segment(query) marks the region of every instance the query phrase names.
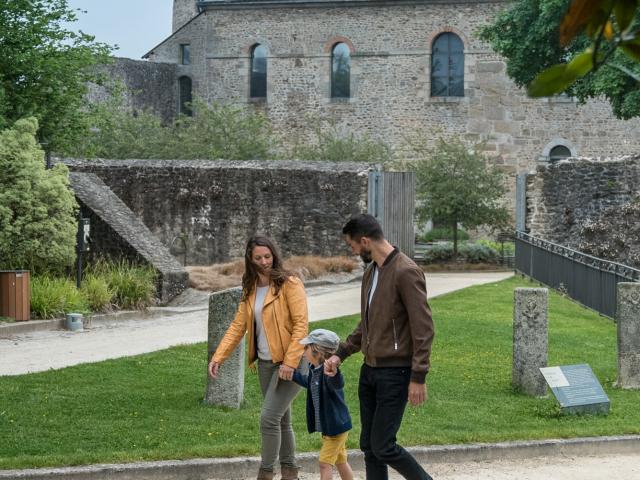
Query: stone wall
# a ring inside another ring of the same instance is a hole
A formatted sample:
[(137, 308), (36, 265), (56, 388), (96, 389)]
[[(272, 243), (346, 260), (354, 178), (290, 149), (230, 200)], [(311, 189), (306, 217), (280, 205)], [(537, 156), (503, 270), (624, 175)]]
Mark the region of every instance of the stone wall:
[(186, 234), (188, 265), (203, 265), (243, 257), (247, 237), (259, 233), (274, 237), (285, 255), (298, 254), (335, 255), (349, 253), (341, 237), (341, 228), (351, 214), (366, 211), (368, 175), (373, 165), (320, 162), (232, 162), (226, 161), (104, 160), (88, 161), (67, 159), (63, 161), (72, 171), (94, 173), (107, 185), (166, 247), (171, 248), (178, 242), (181, 234)]
[(640, 155), (610, 159), (594, 159), (582, 158), (561, 161), (553, 165), (539, 166), (536, 173), (528, 176), (526, 199), (527, 206), (526, 227), (530, 234), (552, 242), (568, 246), (602, 258), (613, 260), (640, 268)]
[(177, 89), (177, 68), (176, 64), (139, 61), (124, 58), (114, 58), (113, 63), (99, 67), (101, 72), (105, 75), (106, 81), (104, 85), (89, 84), (88, 99), (95, 104), (110, 99), (114, 88), (119, 82), (123, 86), (124, 108), (134, 113), (141, 111), (149, 110), (156, 114), (166, 123), (171, 121), (175, 118), (178, 106)]
[[(574, 155), (597, 156), (632, 154), (640, 150), (640, 120), (622, 121), (614, 119), (607, 103), (595, 100), (582, 106), (568, 98), (530, 99), (507, 78), (504, 61), (477, 37), (478, 30), (509, 4), (501, 1), (362, 2), (356, 7), (325, 5), (255, 6), (213, 5), (149, 53), (151, 61), (179, 63), (180, 43), (191, 44), (191, 66), (178, 65), (179, 74), (192, 77), (194, 94), (209, 101), (250, 105), (266, 113), (286, 144), (299, 139), (314, 141), (314, 122), (308, 118), (333, 121), (341, 131), (369, 135), (389, 143), (398, 157), (406, 154), (406, 137), (417, 136), (432, 144), (442, 135), (460, 135), (471, 140), (484, 140), (489, 154), (509, 172), (533, 171), (538, 160), (549, 153), (551, 145), (567, 145)], [(430, 97), (431, 46), (435, 37), (445, 31), (455, 32), (464, 42), (465, 68), (464, 97)], [(329, 76), (332, 44), (345, 40), (353, 47), (351, 77), (352, 97), (346, 101), (331, 100)], [(268, 48), (268, 89), (266, 102), (255, 103), (249, 100), (249, 69), (251, 48), (258, 42)]]
[(158, 274), (157, 285), (157, 297), (161, 303), (167, 303), (187, 288), (188, 276), (186, 271), (171, 254), (168, 248), (161, 244), (158, 240), (131, 210), (95, 175), (88, 173), (70, 172), (70, 183), (83, 211), (83, 216), (89, 217), (91, 226), (90, 247), (87, 257), (111, 257), (119, 260), (124, 258), (137, 264), (146, 264), (152, 266)]

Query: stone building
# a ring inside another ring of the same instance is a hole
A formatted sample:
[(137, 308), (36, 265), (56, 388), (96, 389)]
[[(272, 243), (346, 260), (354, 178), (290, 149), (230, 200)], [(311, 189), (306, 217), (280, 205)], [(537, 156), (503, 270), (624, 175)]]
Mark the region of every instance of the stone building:
[(163, 86), (173, 91), (176, 112), (195, 96), (211, 101), (244, 104), (265, 112), (284, 141), (314, 141), (316, 121), (331, 121), (340, 131), (373, 137), (388, 142), (396, 156), (402, 157), (408, 138), (420, 138), (430, 143), (444, 135), (459, 135), (468, 139), (486, 141), (487, 152), (510, 173), (535, 170), (535, 165), (568, 156), (596, 157), (638, 153), (640, 149), (640, 120), (617, 121), (605, 101), (590, 101), (582, 106), (570, 98), (530, 99), (506, 77), (504, 61), (476, 35), (509, 2), (486, 0), (174, 0), (173, 34), (144, 56), (153, 63), (172, 64), (175, 70), (174, 84)]

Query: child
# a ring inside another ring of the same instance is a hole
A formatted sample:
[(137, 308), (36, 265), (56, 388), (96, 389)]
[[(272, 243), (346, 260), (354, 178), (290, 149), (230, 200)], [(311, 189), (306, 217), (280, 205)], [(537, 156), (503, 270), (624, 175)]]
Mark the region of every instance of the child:
[(347, 461), (346, 443), (349, 431), (352, 427), (351, 419), (344, 398), (344, 378), (338, 369), (336, 375), (331, 377), (324, 374), (324, 361), (337, 351), (339, 343), (339, 337), (334, 332), (323, 329), (317, 329), (310, 332), (308, 336), (299, 341), (305, 346), (304, 357), (310, 363), (309, 374), (304, 376), (296, 370), (293, 377), (294, 381), (307, 389), (307, 425), (309, 433), (317, 431), (322, 433), (322, 445), (319, 456), (321, 480), (331, 480), (333, 476), (333, 465), (335, 465), (342, 480), (353, 480), (353, 474), (350, 466)]

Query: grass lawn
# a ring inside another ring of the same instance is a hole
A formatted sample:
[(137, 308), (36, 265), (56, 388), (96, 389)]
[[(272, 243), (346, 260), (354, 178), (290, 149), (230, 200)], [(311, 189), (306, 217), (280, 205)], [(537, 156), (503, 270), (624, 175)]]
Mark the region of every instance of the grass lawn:
[[(261, 404), (256, 375), (247, 369), (244, 406), (238, 411), (201, 404), (206, 384), (206, 348), (205, 344), (177, 347), (155, 353), (15, 377), (0, 377), (0, 465), (2, 469), (197, 457), (219, 457), (259, 453), (259, 413)], [(432, 370), (428, 377), (429, 401), (420, 408), (408, 408), (398, 441), (407, 446), (640, 433), (640, 391), (624, 391), (613, 387), (616, 377), (616, 332), (614, 323), (553, 293), (550, 298), (549, 327), (549, 365), (589, 363), (611, 399), (611, 413), (607, 416), (561, 417), (554, 398), (537, 399), (514, 393), (511, 388), (512, 324), (513, 288), (533, 285), (522, 279), (514, 278), (502, 282), (469, 288), (432, 300), (437, 333), (432, 356)], [(343, 364), (348, 401), (356, 425), (349, 438), (349, 448), (357, 448), (359, 429), (357, 378), (361, 360), (358, 355)], [(294, 401), (294, 419), (299, 451), (319, 450), (320, 436), (306, 434), (304, 393)], [(353, 316), (313, 324), (335, 330), (343, 337), (352, 330), (358, 319)]]

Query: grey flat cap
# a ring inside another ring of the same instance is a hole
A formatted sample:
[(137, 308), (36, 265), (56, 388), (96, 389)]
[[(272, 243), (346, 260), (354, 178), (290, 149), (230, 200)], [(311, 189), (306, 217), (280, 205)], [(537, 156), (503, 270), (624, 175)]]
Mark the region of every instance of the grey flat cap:
[(340, 340), (337, 334), (332, 331), (324, 329), (315, 329), (309, 333), (307, 337), (301, 339), (299, 343), (303, 345), (311, 344), (315, 344), (322, 347), (334, 350), (338, 348)]

